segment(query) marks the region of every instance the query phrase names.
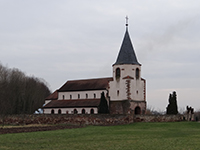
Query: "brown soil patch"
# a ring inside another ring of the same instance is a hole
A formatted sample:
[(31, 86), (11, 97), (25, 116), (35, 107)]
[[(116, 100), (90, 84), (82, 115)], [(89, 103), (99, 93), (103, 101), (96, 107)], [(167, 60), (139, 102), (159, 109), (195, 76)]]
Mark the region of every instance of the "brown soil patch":
[(25, 127), (27, 126), (21, 127), (16, 127), (0, 128), (0, 134), (16, 133), (29, 132), (45, 131), (55, 130), (66, 129), (80, 128), (83, 126), (75, 126), (69, 125), (71, 126), (67, 125), (66, 126), (64, 125), (57, 125), (55, 126), (33, 126)]

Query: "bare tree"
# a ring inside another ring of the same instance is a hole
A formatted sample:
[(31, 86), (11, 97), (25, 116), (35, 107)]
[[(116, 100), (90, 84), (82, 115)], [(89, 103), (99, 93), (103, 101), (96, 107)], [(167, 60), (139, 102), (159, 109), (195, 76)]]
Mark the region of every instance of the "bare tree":
[(41, 108), (44, 103), (45, 99), (50, 93), (50, 91), (48, 87), (47, 88), (47, 83), (43, 80), (35, 77), (31, 77), (27, 76), (22, 72), (18, 69), (9, 69), (5, 67), (0, 64), (0, 114), (31, 114), (35, 112), (38, 108)]

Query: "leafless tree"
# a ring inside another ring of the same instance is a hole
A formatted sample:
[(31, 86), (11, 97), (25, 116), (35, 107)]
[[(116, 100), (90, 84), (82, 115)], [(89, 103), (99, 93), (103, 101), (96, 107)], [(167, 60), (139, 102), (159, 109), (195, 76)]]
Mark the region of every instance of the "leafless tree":
[(35, 77), (31, 77), (27, 76), (22, 72), (18, 69), (10, 69), (0, 64), (0, 113), (1, 115), (10, 114), (31, 114), (35, 112), (38, 108), (41, 108), (44, 103), (45, 97), (47, 97), (50, 93), (50, 91), (48, 87), (47, 88), (47, 83), (43, 80)]

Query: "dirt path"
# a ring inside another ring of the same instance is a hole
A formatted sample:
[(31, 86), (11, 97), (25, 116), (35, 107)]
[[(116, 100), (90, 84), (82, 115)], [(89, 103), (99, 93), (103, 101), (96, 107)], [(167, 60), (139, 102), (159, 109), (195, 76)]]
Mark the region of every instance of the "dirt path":
[(71, 129), (76, 128), (80, 128), (83, 126), (70, 126), (58, 125), (56, 126), (37, 126), (33, 127), (35, 126), (27, 127), (20, 127), (4, 128), (0, 128), (0, 134), (16, 133), (29, 132), (44, 131), (56, 130), (63, 129)]

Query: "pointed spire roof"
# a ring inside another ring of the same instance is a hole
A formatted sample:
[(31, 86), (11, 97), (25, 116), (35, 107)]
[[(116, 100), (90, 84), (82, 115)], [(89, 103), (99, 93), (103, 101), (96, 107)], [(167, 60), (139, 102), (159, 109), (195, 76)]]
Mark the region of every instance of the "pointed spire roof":
[(124, 38), (119, 52), (118, 57), (116, 61), (113, 65), (126, 64), (132, 64), (141, 65), (138, 61), (135, 53), (132, 44), (128, 31), (128, 24), (126, 21), (126, 30)]

